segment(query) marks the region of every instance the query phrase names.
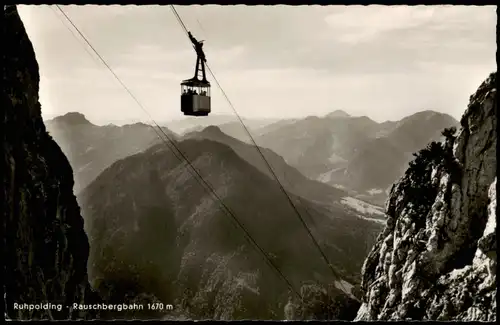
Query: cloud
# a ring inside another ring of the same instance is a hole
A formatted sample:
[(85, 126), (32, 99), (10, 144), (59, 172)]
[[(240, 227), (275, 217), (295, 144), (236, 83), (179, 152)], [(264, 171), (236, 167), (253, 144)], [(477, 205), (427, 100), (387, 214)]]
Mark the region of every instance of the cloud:
[(435, 9), (429, 6), (419, 6), (415, 7), (403, 6), (386, 6), (373, 5), (369, 6), (354, 6), (342, 9), (325, 17), (325, 21), (334, 33), (337, 39), (343, 42), (354, 44), (360, 42), (372, 40), (378, 35), (387, 31), (418, 27), (429, 22), (432, 19)]
[[(197, 38), (206, 40), (205, 47), (208, 62), (231, 99), (243, 115), (279, 116), (320, 115), (337, 108), (378, 119), (395, 119), (422, 109), (437, 109), (459, 117), (467, 104), (468, 97), (496, 65), (496, 15), (494, 6), (246, 6), (207, 6), (176, 6), (184, 22)], [(193, 75), (196, 56), (189, 41), (168, 6), (87, 6), (62, 6), (63, 9), (135, 95), (159, 118), (179, 117), (179, 82)], [(71, 34), (61, 13), (49, 6), (19, 6), (22, 19), (34, 46), (42, 77), (41, 98), (44, 109), (54, 113), (78, 110), (96, 118), (129, 117), (135, 119), (144, 115), (104, 66), (99, 61), (83, 41)], [(232, 112), (213, 82), (213, 107), (216, 112)]]

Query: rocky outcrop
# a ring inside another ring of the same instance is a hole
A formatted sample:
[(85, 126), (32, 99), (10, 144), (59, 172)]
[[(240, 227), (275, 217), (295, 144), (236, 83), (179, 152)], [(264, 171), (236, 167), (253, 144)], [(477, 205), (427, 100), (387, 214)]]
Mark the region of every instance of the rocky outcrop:
[(484, 81), (475, 94), (471, 96), (469, 105), (461, 120), (461, 129), (456, 137), (452, 128), (442, 132), (446, 137), (445, 143), (432, 143), (418, 153), (403, 177), (393, 186), (386, 208), (387, 224), (365, 262), (362, 271), (363, 304), (358, 312), (356, 320), (399, 320), (403, 319), (424, 320), (496, 321), (496, 138), (496, 72)]
[(95, 317), (95, 313), (72, 310), (73, 303), (88, 303), (98, 301), (87, 281), (86, 265), (89, 251), (89, 246), (78, 204), (73, 193), (73, 174), (70, 164), (55, 141), (47, 134), (41, 115), (41, 107), (38, 100), (39, 82), (38, 66), (33, 48), (15, 6), (4, 6), (3, 30), (4, 74), (2, 105), (5, 109), (3, 130), (4, 134), (4, 198), (3, 202), (4, 214), (3, 226), (4, 288), (5, 318), (23, 320), (46, 319), (86, 319)]

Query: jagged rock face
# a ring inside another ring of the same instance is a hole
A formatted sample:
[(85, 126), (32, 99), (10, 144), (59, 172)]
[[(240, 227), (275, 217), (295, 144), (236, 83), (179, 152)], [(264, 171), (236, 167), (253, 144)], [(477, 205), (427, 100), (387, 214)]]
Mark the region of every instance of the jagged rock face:
[(470, 99), (470, 103), (461, 120), (461, 130), (456, 137), (450, 133), (444, 145), (433, 143), (419, 153), (402, 179), (393, 186), (387, 205), (387, 226), (379, 236), (376, 244), (365, 261), (362, 272), (363, 303), (357, 315), (357, 320), (398, 320), (402, 319), (431, 320), (496, 321), (496, 137), (496, 73), (492, 73)]
[[(78, 312), (66, 307), (76, 303), (97, 301), (87, 281), (86, 263), (88, 258), (89, 246), (78, 204), (72, 190), (73, 184), (73, 174), (69, 163), (58, 146), (47, 133), (41, 115), (41, 107), (38, 100), (39, 80), (38, 66), (32, 46), (15, 6), (4, 6), (3, 44), (4, 48), (4, 91), (2, 96), (5, 109), (4, 128), (4, 189), (3, 254), (6, 267), (4, 271), (5, 318), (26, 320), (41, 319), (71, 319), (94, 318), (95, 314), (86, 312)], [(15, 304), (61, 304), (62, 309), (16, 309)]]

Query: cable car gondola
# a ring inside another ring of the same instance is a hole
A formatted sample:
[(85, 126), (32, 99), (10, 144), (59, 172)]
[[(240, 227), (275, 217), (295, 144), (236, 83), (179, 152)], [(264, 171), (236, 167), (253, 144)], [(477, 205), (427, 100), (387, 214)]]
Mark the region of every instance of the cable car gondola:
[[(202, 41), (197, 41), (189, 31), (188, 34), (195, 48), (197, 55), (195, 74), (193, 78), (182, 81), (181, 86), (181, 110), (185, 115), (192, 116), (207, 116), (211, 112), (210, 89), (210, 83), (206, 78), (205, 65), (206, 59), (202, 48), (203, 44)], [(201, 76), (199, 75), (201, 71)]]

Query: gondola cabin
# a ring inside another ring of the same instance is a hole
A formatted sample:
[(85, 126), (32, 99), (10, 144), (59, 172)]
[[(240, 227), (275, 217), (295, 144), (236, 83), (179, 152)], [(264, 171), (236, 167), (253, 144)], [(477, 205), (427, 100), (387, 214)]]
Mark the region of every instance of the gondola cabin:
[(185, 80), (181, 83), (181, 110), (185, 115), (192, 116), (207, 116), (211, 111), (210, 88), (210, 83), (207, 81), (198, 80), (194, 78)]
[(191, 32), (188, 32), (189, 37), (192, 42), (197, 54), (195, 70), (195, 73), (193, 78), (185, 80), (181, 83), (181, 110), (185, 115), (192, 116), (207, 116), (211, 112), (210, 93), (210, 82), (206, 79), (205, 65), (206, 59), (203, 50), (203, 41), (198, 41), (192, 36)]

